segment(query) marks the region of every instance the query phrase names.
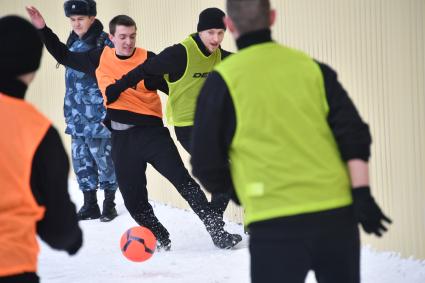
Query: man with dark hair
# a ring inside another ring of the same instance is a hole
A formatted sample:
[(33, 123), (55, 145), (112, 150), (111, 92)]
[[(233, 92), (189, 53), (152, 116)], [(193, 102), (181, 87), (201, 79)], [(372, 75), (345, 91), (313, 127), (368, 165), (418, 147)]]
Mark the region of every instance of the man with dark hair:
[[(103, 104), (103, 99), (95, 78), (70, 67), (66, 66), (65, 77), (66, 90), (64, 100), (64, 113), (66, 125), (65, 133), (71, 135), (71, 143), (72, 163), (79, 187), (84, 196), (84, 204), (77, 213), (79, 220), (98, 219), (103, 222), (112, 221), (117, 215), (114, 200), (116, 191), (118, 187), (115, 174), (114, 166), (111, 156), (111, 133), (102, 122), (106, 114), (106, 110)], [(72, 30), (67, 40), (66, 45), (71, 52), (83, 52), (94, 49), (103, 49), (104, 45), (113, 46), (107, 35), (103, 30), (103, 25), (96, 17), (96, 2), (92, 0), (69, 0), (63, 3), (65, 15), (69, 18)], [(97, 199), (97, 188), (104, 191), (103, 209), (101, 214)]]
[(110, 34), (115, 34), (117, 25), (118, 26), (135, 27), (136, 27), (136, 32), (137, 30), (136, 23), (135, 22), (131, 17), (124, 15), (120, 15), (115, 17), (109, 22), (109, 30)]
[[(169, 95), (167, 103), (167, 123), (174, 126), (177, 139), (187, 152), (191, 154), (191, 137), (196, 101), (200, 90), (209, 72), (220, 62), (231, 53), (220, 48), (226, 28), (223, 22), (225, 13), (217, 8), (207, 8), (200, 13), (196, 33), (190, 35), (183, 41), (165, 49), (158, 55), (138, 66), (106, 89), (106, 95), (109, 103), (119, 98), (121, 92), (147, 77), (156, 76), (164, 76), (169, 88)], [(226, 193), (214, 192), (211, 197), (211, 205), (222, 217), (231, 197)], [(241, 240), (240, 235), (234, 234), (235, 243)]]
[(50, 246), (55, 249), (67, 251), (71, 255), (75, 254), (82, 246), (82, 232), (79, 227), (74, 205), (70, 200), (68, 192), (68, 177), (69, 167), (68, 158), (58, 133), (49, 120), (24, 99), (27, 88), (32, 81), (40, 64), (43, 45), (34, 27), (26, 20), (17, 16), (0, 17), (0, 34), (7, 38), (8, 44), (0, 44), (0, 117), (2, 121), (0, 128), (0, 282), (15, 282), (36, 283), (40, 281), (37, 275), (37, 260), (39, 248), (36, 237), (37, 235)]
[[(121, 94), (120, 99), (110, 102), (104, 97), (107, 104), (107, 115), (112, 131), (112, 156), (115, 166), (119, 186), (126, 207), (137, 223), (152, 230), (158, 240), (158, 247), (169, 251), (171, 244), (168, 232), (155, 215), (151, 206), (148, 201), (147, 184), (145, 172), (148, 163), (170, 181), (202, 221), (216, 246), (220, 248), (230, 248), (235, 245), (233, 235), (224, 230), (222, 218), (212, 209), (200, 187), (189, 174), (185, 167), (173, 142), (167, 128), (163, 126), (161, 103), (156, 91), (158, 88), (167, 91), (162, 77), (152, 77), (144, 80)], [(136, 48), (136, 26), (133, 20), (124, 14), (111, 19), (110, 30), (115, 32), (108, 36), (114, 44), (114, 49), (107, 46), (103, 50), (96, 50), (80, 53), (71, 52), (60, 42), (55, 34), (47, 27), (41, 14), (34, 8), (29, 11), (32, 22), (40, 31), (44, 42), (48, 50), (58, 62), (97, 77), (99, 87), (103, 94), (109, 85), (142, 62), (154, 56), (154, 53), (141, 48)]]
[(314, 270), (318, 282), (355, 283), (360, 281), (360, 250), (358, 222), (366, 232), (380, 236), (387, 230), (383, 221), (390, 222), (371, 196), (368, 175), (371, 139), (368, 127), (362, 120), (346, 92), (338, 81), (336, 73), (328, 66), (316, 61), (302, 52), (284, 46), (272, 41), (270, 27), (275, 19), (275, 11), (270, 9), (269, 0), (228, 0), (225, 23), (235, 38), (239, 52), (218, 65), (205, 82), (198, 99), (193, 133), (192, 158), (193, 173), (210, 192), (236, 190), (235, 202), (239, 200), (245, 210), (245, 224), (249, 226), (250, 236), (251, 276), (252, 282), (303, 282), (309, 270)]

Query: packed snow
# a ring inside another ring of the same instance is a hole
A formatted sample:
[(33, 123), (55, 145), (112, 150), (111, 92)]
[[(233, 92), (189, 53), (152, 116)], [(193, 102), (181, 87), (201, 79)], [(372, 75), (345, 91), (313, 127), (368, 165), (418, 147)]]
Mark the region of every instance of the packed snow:
[[(250, 282), (249, 265), (248, 236), (243, 233), (243, 227), (238, 224), (227, 222), (226, 229), (234, 233), (239, 233), (243, 235), (243, 241), (232, 250), (222, 250), (215, 248), (197, 216), (191, 212), (152, 202), (156, 215), (167, 228), (171, 234), (172, 250), (168, 252), (157, 252), (148, 261), (137, 263), (129, 261), (121, 254), (119, 241), (121, 236), (127, 229), (136, 225), (124, 207), (121, 195), (117, 193), (117, 208), (119, 215), (116, 219), (108, 223), (103, 223), (98, 220), (80, 221), (84, 234), (84, 243), (82, 248), (75, 256), (71, 257), (64, 252), (57, 252), (41, 242), (41, 250), (39, 258), (39, 274), (42, 283), (86, 283), (100, 282), (104, 283), (121, 282), (129, 283), (138, 282), (161, 283), (224, 283), (228, 282), (237, 283)], [(387, 252), (377, 252), (365, 246), (362, 250), (361, 274), (363, 283), (425, 283), (425, 261), (401, 258), (397, 253)], [(70, 196), (79, 208), (82, 203), (82, 195), (75, 181), (70, 181)], [(310, 283), (316, 283), (313, 273), (309, 273), (305, 282)], [(99, 204), (103, 199), (103, 194), (99, 192)]]

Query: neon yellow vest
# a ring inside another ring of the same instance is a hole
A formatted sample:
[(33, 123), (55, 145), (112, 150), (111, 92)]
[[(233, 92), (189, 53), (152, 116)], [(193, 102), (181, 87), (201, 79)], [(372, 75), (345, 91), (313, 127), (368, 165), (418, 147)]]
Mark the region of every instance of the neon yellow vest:
[(221, 60), (221, 54), (220, 49), (218, 49), (208, 57), (204, 55), (197, 45), (193, 38), (190, 36), (181, 43), (186, 48), (187, 62), (186, 69), (183, 76), (178, 80), (174, 82), (170, 82), (168, 75), (164, 76), (169, 88), (169, 95), (166, 110), (166, 115), (168, 124), (176, 126), (192, 126), (193, 124), (196, 102), (201, 88), (208, 74)]
[(348, 172), (345, 164), (341, 158), (327, 120), (328, 108), (322, 74), (318, 65), (309, 57), (303, 53), (280, 45), (276, 43), (270, 42), (249, 47), (230, 57), (216, 67), (228, 86), (235, 107), (236, 121), (235, 135), (229, 150), (232, 177), (238, 197), (245, 209), (245, 224), (281, 217), (321, 211), (346, 206), (352, 202), (351, 198)]

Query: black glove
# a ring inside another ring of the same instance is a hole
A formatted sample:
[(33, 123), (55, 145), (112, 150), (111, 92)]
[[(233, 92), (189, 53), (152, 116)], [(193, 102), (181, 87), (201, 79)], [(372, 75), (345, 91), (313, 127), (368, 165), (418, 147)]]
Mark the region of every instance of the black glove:
[(105, 95), (107, 98), (106, 105), (108, 105), (116, 101), (119, 97), (121, 93), (122, 92), (123, 92), (122, 88), (117, 82), (113, 84), (112, 84), (107, 87), (105, 91)]
[(81, 231), (79, 231), (77, 238), (73, 244), (66, 250), (69, 255), (73, 255), (77, 253), (77, 252), (81, 247), (83, 243), (83, 236)]
[(360, 223), (364, 231), (369, 234), (372, 233), (380, 237), (387, 229), (384, 225), (384, 221), (389, 224), (393, 222), (386, 216), (383, 213), (375, 201), (370, 192), (370, 187), (368, 186), (361, 187), (352, 189), (353, 202), (354, 216), (357, 222)]

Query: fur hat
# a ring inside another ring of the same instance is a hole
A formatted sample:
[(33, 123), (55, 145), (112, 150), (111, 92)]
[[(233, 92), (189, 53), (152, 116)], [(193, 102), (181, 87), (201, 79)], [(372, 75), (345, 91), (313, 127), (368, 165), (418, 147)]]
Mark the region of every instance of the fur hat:
[(64, 9), (66, 17), (69, 17), (73, 15), (97, 16), (96, 3), (94, 0), (69, 0), (64, 3)]
[(18, 76), (36, 71), (39, 67), (42, 53), (43, 45), (37, 31), (31, 23), (19, 16), (10, 15), (0, 18), (0, 33), (4, 41), (0, 46), (0, 76), (5, 77), (13, 78)]
[(222, 29), (226, 30), (223, 20), (225, 13), (221, 10), (217, 8), (207, 8), (200, 13), (198, 22), (197, 29), (198, 32), (210, 29)]

